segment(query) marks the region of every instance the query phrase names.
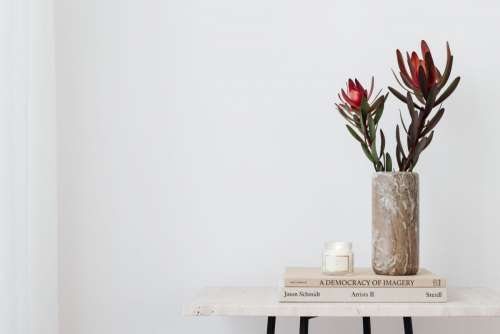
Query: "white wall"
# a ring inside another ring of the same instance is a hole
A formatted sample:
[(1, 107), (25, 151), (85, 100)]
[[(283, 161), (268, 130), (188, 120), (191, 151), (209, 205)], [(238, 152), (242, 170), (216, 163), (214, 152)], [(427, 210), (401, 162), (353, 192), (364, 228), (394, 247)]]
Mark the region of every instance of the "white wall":
[[(500, 80), (498, 32), (500, 28), (500, 4), (483, 0), (458, 5), (453, 1), (267, 1), (186, 1), (60, 0), (56, 3), (60, 201), (60, 282), (61, 334), (137, 333), (263, 333), (265, 319), (182, 318), (181, 306), (197, 289), (209, 285), (275, 285), (285, 265), (317, 265), (323, 240), (348, 238), (354, 242), (357, 265), (370, 264), (370, 166), (348, 133), (333, 106), (336, 94), (350, 75), (366, 81), (375, 74), (378, 88), (396, 84), (389, 69), (396, 67), (395, 48), (417, 49), (421, 38), (428, 40), (437, 63), (443, 67), (446, 40), (450, 41), (455, 57), (454, 74), (462, 74), (462, 84), (446, 105), (447, 110), (432, 144), (420, 159), (418, 170), (421, 174), (422, 264), (448, 277), (451, 285), (484, 285), (494, 287), (500, 276), (497, 257), (500, 227), (497, 215), (500, 186), (497, 130), (500, 118), (497, 102)], [(489, 333), (500, 330), (500, 320), (415, 319), (415, 333)], [(360, 319), (316, 319), (311, 324), (312, 333), (360, 333)], [(374, 333), (401, 333), (400, 319), (374, 319)], [(391, 97), (383, 124), (392, 141), (399, 104)], [(278, 321), (278, 332), (293, 332), (299, 324), (295, 318)]]
[(0, 6), (0, 258), (0, 334), (24, 333), (37, 334), (58, 333), (58, 178), (57, 167), (58, 163), (57, 144), (54, 45), (54, 9), (52, 0), (2, 0)]

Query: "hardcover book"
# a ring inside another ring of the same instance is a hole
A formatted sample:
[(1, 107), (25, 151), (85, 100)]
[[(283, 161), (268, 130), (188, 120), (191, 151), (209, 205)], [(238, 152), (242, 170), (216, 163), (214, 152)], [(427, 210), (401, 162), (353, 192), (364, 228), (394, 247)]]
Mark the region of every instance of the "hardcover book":
[(283, 287), (280, 290), (279, 302), (360, 302), (397, 303), (401, 302), (412, 303), (435, 303), (446, 302), (447, 298), (447, 288), (401, 288), (397, 289), (391, 288), (345, 288), (341, 289), (321, 288)]
[(286, 267), (282, 283), (286, 287), (305, 287), (328, 288), (371, 288), (369, 289), (382, 288), (388, 289), (395, 288), (401, 289), (422, 288), (446, 288), (446, 280), (425, 269), (420, 269), (417, 275), (409, 276), (395, 276), (377, 275), (369, 268), (355, 268), (353, 273), (337, 275), (327, 275), (322, 273), (321, 268), (317, 267)]

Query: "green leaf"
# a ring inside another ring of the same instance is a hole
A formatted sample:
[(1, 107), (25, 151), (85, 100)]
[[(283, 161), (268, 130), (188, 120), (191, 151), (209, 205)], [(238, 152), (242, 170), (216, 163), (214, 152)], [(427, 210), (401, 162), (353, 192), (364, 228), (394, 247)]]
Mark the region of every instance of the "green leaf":
[(414, 151), (413, 151), (411, 156), (408, 158), (411, 160), (412, 164), (410, 170), (414, 168), (418, 161), (420, 155), (428, 146), (431, 142), (433, 138), (434, 131), (432, 131), (429, 136), (425, 137), (422, 138), (417, 144)]
[(382, 116), (384, 109), (384, 104), (385, 103), (381, 104), (375, 114), (374, 119), (374, 123), (377, 124), (378, 124), (378, 123)]
[(376, 136), (376, 130), (374, 122), (371, 114), (368, 114), (368, 123), (369, 137), (374, 143)]
[(417, 111), (415, 110), (413, 101), (410, 94), (408, 92), (407, 97), (407, 106), (410, 113), (411, 118), (411, 122), (408, 129), (408, 138), (409, 142), (408, 146), (412, 146), (415, 145), (418, 138), (418, 130), (420, 125), (419, 118)]
[(355, 124), (354, 120), (339, 107), (338, 106), (338, 111), (341, 115), (343, 117), (351, 124), (355, 125)]
[(349, 132), (358, 142), (363, 143), (364, 143), (363, 140), (356, 132), (352, 127), (347, 124), (346, 125), (346, 126)]
[(408, 131), (405, 124), (403, 119), (402, 116), (401, 109), (400, 111), (400, 117), (403, 128), (406, 134), (408, 134)]
[[(392, 72), (397, 82), (401, 87), (402, 88), (407, 91), (408, 91), (412, 88), (409, 88), (402, 84), (400, 80), (398, 78), (394, 70), (391, 69)], [(400, 72), (400, 75), (403, 76), (402, 72)], [(404, 96), (403, 94), (402, 96)]]
[(397, 125), (396, 128), (396, 139), (397, 147), (399, 147), (403, 153), (403, 148), (401, 142), (399, 127), (399, 125)]
[[(366, 118), (367, 114), (363, 104), (362, 102), (360, 109), (359, 117), (360, 115), (360, 124), (361, 132), (365, 138), (367, 137), (366, 124)], [(363, 98), (363, 101), (365, 101), (365, 98)]]
[(386, 95), (378, 97), (372, 104), (371, 106), (367, 104), (367, 107), (369, 108), (366, 109), (368, 113), (370, 113), (374, 110), (378, 109), (380, 105), (383, 105), (387, 96), (387, 93)]
[(376, 144), (376, 140), (373, 140), (372, 144), (371, 145), (371, 152), (372, 160), (374, 163), (378, 163), (379, 161), (377, 151)]
[(456, 88), (457, 87), (460, 80), (460, 77), (456, 77), (448, 87), (435, 102), (435, 105), (439, 105), (440, 104), (453, 93)]
[(395, 89), (389, 86), (388, 88), (391, 93), (400, 100), (405, 103), (407, 102), (406, 99), (406, 98), (403, 94), (399, 92)]
[(434, 131), (432, 131), (429, 136), (423, 138), (421, 142), (423, 142), (423, 146), (422, 146), (420, 151), (419, 154), (425, 149), (428, 147), (431, 142), (433, 138)]
[(418, 114), (415, 108), (415, 106), (412, 98), (410, 93), (407, 93), (406, 102), (411, 118), (412, 119), (412, 123), (418, 121)]
[(383, 170), (383, 166), (378, 157), (376, 146), (376, 141), (373, 141), (372, 145), (371, 146), (371, 152), (373, 164), (376, 171), (381, 171)]
[(419, 142), (416, 150), (419, 154), (429, 145), (433, 138), (434, 131), (433, 131), (427, 136), (422, 138)]
[(361, 146), (363, 150), (363, 151), (368, 159), (372, 162), (373, 162), (373, 159), (369, 150), (366, 144), (364, 143), (362, 143)]
[(425, 109), (429, 108), (430, 109), (431, 109), (436, 105), (435, 101), (438, 91), (436, 86), (432, 86), (430, 90), (427, 98), (427, 102), (428, 106), (426, 104)]
[(403, 165), (406, 159), (403, 148), (401, 142), (399, 127), (399, 125), (397, 125), (396, 128), (396, 140), (397, 144), (396, 149), (396, 157), (400, 171), (402, 171)]
[(370, 107), (366, 98), (367, 97), (363, 97), (362, 100), (360, 108), (362, 113), (364, 112), (366, 118), (366, 115), (368, 112), (370, 108)]
[(379, 159), (381, 158), (384, 152), (385, 148), (385, 137), (383, 132), (381, 128), (380, 130), (381, 144), (381, 145), (379, 157)]
[(385, 166), (385, 171), (387, 172), (391, 172), (392, 170), (392, 161), (391, 157), (389, 153), (386, 153), (385, 156), (386, 163)]
[(374, 76), (372, 76), (371, 81), (370, 90), (368, 94), (368, 96), (371, 96), (372, 92), (373, 94), (374, 84)]
[(431, 112), (435, 105), (435, 100), (437, 93), (437, 88), (436, 86), (432, 86), (427, 96), (425, 106), (422, 112), (420, 113), (419, 118), (419, 124), (423, 125), (426, 119)]
[(403, 159), (401, 155), (402, 155), (401, 151), (398, 145), (396, 148), (396, 158), (398, 165), (400, 171), (402, 171), (403, 167)]
[[(421, 92), (415, 92), (414, 95), (417, 100), (423, 104), (425, 104), (425, 98), (424, 100), (423, 96)], [(422, 107), (421, 107), (417, 105), (415, 105), (416, 108), (420, 110), (422, 110)]]
[(432, 119), (429, 120), (426, 125), (423, 131), (422, 130), (421, 136), (425, 136), (426, 135), (435, 127), (442, 117), (444, 113), (445, 109), (444, 108), (440, 108), (442, 109), (439, 109)]
[(441, 80), (441, 82), (438, 87), (440, 89), (445, 86), (448, 80), (451, 73), (452, 66), (453, 62), (453, 56), (451, 55), (451, 51), (449, 45), (449, 43), (447, 43), (447, 60), (444, 72), (443, 73)]

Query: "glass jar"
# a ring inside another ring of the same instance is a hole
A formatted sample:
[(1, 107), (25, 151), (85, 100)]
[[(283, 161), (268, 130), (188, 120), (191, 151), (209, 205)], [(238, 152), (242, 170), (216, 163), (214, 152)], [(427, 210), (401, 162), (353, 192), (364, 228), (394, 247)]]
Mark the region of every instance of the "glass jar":
[(322, 269), (323, 273), (331, 275), (337, 274), (341, 274), (350, 273), (353, 271), (353, 261), (352, 242), (330, 241), (325, 243), (323, 252)]

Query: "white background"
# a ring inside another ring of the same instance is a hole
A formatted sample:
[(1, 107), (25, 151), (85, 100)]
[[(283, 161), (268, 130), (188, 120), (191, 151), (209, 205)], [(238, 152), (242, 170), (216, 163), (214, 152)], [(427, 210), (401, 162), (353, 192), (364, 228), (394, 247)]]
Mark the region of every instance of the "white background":
[[(146, 333), (257, 333), (265, 331), (265, 318), (182, 318), (181, 307), (197, 289), (209, 285), (276, 285), (285, 265), (319, 265), (322, 243), (329, 239), (353, 240), (357, 265), (370, 265), (370, 186), (372, 169), (360, 149), (348, 134), (332, 103), (348, 77), (356, 76), (366, 83), (373, 74), (380, 89), (396, 84), (389, 69), (396, 68), (395, 49), (416, 50), (422, 37), (428, 41), (438, 66), (445, 66), (445, 42), (449, 39), (455, 58), (454, 74), (463, 76), (458, 90), (446, 103), (446, 111), (431, 145), (421, 157), (417, 170), (421, 176), (421, 264), (447, 277), (450, 285), (493, 286), (500, 277), (497, 255), (500, 227), (497, 214), (500, 195), (498, 134), (500, 77), (498, 33), (500, 28), (500, 4), (482, 0), (460, 4), (454, 1), (232, 1), (228, 0), (192, 1), (56, 0), (56, 43), (60, 194), (60, 331), (65, 334)], [(414, 319), (415, 333), (492, 333), (500, 329), (499, 319)], [(312, 319), (312, 333), (361, 333), (361, 319)], [(390, 96), (382, 123), (393, 151), (394, 128), (402, 105)], [(373, 319), (374, 333), (401, 333), (401, 319)], [(277, 333), (298, 331), (298, 319), (278, 320)]]
[(0, 269), (0, 334), (58, 334), (58, 178), (57, 167), (58, 163), (57, 144), (54, 45), (54, 9), (52, 0), (0, 0), (0, 7)]

